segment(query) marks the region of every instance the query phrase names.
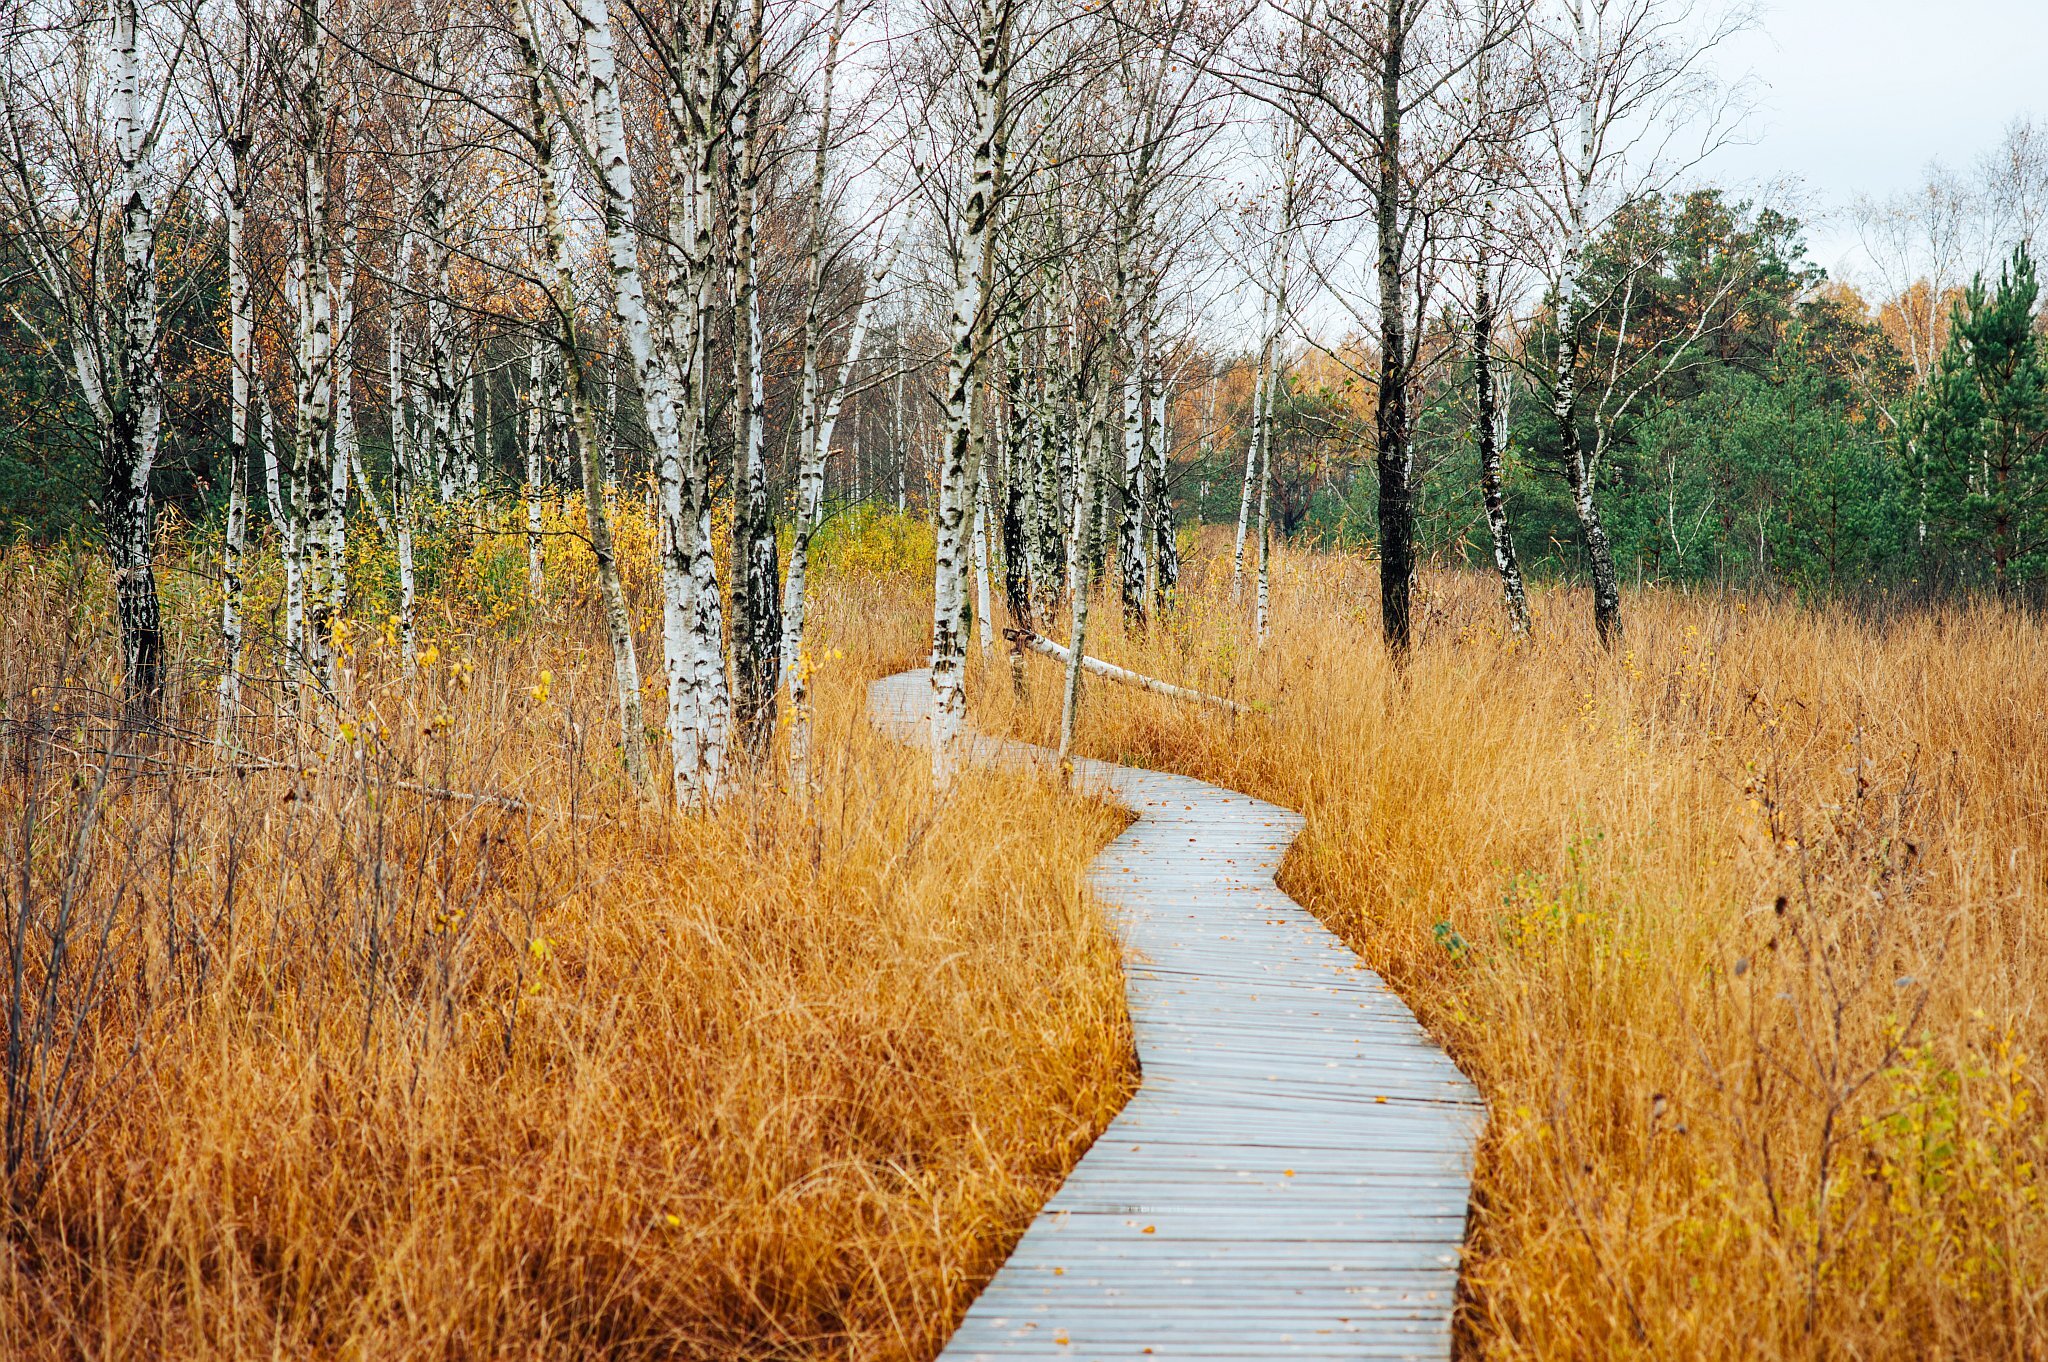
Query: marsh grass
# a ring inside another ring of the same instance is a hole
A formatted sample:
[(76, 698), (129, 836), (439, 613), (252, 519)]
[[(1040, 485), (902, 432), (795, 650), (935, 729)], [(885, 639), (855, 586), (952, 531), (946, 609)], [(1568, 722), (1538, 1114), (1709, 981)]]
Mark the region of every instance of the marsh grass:
[[(1194, 554), (1178, 610), (1140, 636), (1101, 609), (1097, 651), (1115, 663), (1257, 704), (1266, 714), (1244, 720), (1090, 680), (1081, 730), (1084, 753), (1186, 772), (1303, 810), (1308, 821), (1281, 881), (1376, 966), (1484, 1089), (1492, 1119), (1480, 1154), (1458, 1335), (1466, 1355), (1507, 1357), (2020, 1357), (2048, 1353), (2048, 1209), (2041, 1205), (2048, 944), (2048, 629), (2036, 618), (1987, 605), (1865, 613), (1754, 597), (1645, 591), (1629, 599), (1627, 648), (1607, 656), (1591, 637), (1589, 602), (1572, 589), (1540, 591), (1532, 640), (1503, 638), (1496, 588), (1482, 575), (1432, 574), (1423, 581), (1421, 642), (1405, 670), (1391, 671), (1377, 637), (1377, 565), (1357, 556), (1281, 552), (1276, 568), (1274, 634), (1260, 648), (1230, 596), (1228, 545)], [(1005, 659), (975, 677), (980, 724), (1046, 740), (1057, 732), (1055, 669), (1034, 657), (1028, 698), (1014, 698)]]
[[(970, 777), (943, 808), (931, 801), (925, 761), (874, 736), (864, 717), (865, 680), (916, 660), (918, 608), (901, 572), (821, 572), (817, 795), (807, 803), (778, 788), (774, 772), (741, 778), (715, 813), (681, 819), (635, 809), (618, 774), (605, 648), (573, 586), (511, 609), (502, 591), (442, 591), (422, 613), (422, 667), (409, 676), (384, 621), (359, 617), (348, 637), (344, 692), (332, 705), (255, 677), (236, 755), (212, 750), (209, 589), (200, 562), (167, 595), (178, 661), (164, 730), (122, 730), (103, 576), (89, 560), (17, 551), (0, 568), (0, 850), (10, 937), (22, 945), (11, 1034), (53, 1038), (10, 1072), (8, 1120), (33, 1133), (12, 1171), (0, 1262), (0, 1353), (10, 1357), (634, 1357), (915, 1358), (929, 1356), (1034, 1211), (1128, 1091), (1131, 1063), (1116, 953), (1082, 887), (1082, 867), (1119, 824), (1115, 814), (1024, 777)], [(449, 547), (449, 583), (488, 581), (489, 544)], [(550, 540), (551, 581), (574, 582), (574, 542)], [(251, 598), (276, 594), (262, 568)]]

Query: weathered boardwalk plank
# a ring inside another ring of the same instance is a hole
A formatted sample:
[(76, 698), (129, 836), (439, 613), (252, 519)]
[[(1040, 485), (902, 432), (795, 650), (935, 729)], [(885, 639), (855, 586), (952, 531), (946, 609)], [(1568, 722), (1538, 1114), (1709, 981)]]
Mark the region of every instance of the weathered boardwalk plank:
[[(1473, 1149), (1485, 1112), (1477, 1093), (1377, 976), (1272, 881), (1303, 820), (1296, 813), (1183, 776), (1077, 761), (1076, 781), (1124, 803), (1139, 819), (1093, 862), (1091, 884), (1112, 910), (1126, 953), (1127, 990), (1142, 1077), (1138, 1092), (1074, 1169), (968, 1313), (942, 1358), (1213, 1359), (1446, 1357)], [(911, 740), (921, 738), (930, 698), (929, 674), (918, 670), (874, 683), (869, 706), (877, 722)], [(975, 738), (977, 761), (1043, 762), (1043, 748)]]

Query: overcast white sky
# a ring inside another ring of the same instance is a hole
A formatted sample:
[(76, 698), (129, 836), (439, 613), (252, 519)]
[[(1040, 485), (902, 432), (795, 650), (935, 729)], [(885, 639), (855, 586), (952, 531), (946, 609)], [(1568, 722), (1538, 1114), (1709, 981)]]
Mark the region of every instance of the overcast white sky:
[(1718, 67), (1730, 79), (1747, 72), (1756, 79), (1757, 108), (1746, 126), (1745, 144), (1723, 148), (1705, 170), (1708, 178), (1755, 187), (1785, 179), (1798, 182), (1812, 258), (1835, 274), (1858, 274), (1853, 226), (1842, 211), (1858, 192), (1880, 196), (1916, 185), (1930, 159), (1964, 170), (1997, 143), (2008, 121), (2021, 114), (2048, 116), (2048, 0), (1764, 0), (1760, 25), (1727, 48)]

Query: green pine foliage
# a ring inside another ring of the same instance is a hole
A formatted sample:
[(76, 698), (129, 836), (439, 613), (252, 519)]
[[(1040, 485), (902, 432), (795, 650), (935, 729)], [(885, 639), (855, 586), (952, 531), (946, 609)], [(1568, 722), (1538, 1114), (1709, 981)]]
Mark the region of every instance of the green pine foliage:
[(2048, 361), (2035, 325), (2039, 288), (2033, 262), (2022, 246), (2003, 269), (1995, 290), (1979, 274), (1956, 309), (1947, 344), (1907, 427), (1911, 437), (1908, 457), (1916, 464), (1929, 555), (1940, 571), (1967, 585), (1989, 585), (2003, 596), (2040, 579), (2048, 562)]

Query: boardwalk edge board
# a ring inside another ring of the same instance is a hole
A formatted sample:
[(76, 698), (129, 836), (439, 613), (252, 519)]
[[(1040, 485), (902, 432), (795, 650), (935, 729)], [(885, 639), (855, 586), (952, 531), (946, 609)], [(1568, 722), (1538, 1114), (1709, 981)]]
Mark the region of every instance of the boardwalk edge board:
[[(1123, 948), (1141, 1086), (1042, 1209), (940, 1355), (945, 1362), (1028, 1357), (1090, 1359), (1447, 1358), (1474, 1147), (1486, 1115), (1478, 1093), (1375, 972), (1273, 882), (1282, 858), (1304, 824), (1300, 814), (1183, 776), (1077, 759), (1076, 785), (1120, 802), (1137, 820), (1094, 860), (1089, 883), (1109, 908)], [(927, 741), (931, 678), (920, 669), (873, 682), (868, 701), (874, 723), (903, 741)], [(1028, 744), (972, 736), (965, 744), (975, 762), (1010, 767), (1045, 764), (1051, 754)]]

